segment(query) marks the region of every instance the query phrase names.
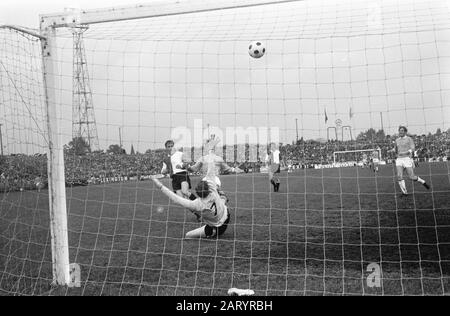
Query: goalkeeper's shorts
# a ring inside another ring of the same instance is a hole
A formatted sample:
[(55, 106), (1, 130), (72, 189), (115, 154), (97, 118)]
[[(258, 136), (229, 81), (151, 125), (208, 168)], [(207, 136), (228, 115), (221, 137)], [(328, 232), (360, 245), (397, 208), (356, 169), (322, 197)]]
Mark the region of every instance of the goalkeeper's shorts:
[(217, 237), (222, 235), (226, 230), (230, 221), (230, 214), (228, 210), (228, 216), (226, 220), (221, 226), (217, 227), (212, 226), (208, 225), (205, 226), (205, 234), (207, 238), (217, 238)]

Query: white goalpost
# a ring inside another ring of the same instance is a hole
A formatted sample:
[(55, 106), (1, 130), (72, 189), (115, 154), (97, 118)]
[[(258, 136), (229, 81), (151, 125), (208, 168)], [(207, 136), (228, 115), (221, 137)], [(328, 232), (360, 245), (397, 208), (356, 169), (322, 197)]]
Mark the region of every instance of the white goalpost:
[(61, 139), (61, 133), (58, 127), (57, 106), (56, 94), (59, 89), (57, 80), (58, 70), (56, 62), (57, 56), (55, 47), (56, 35), (56, 30), (52, 27), (52, 23), (47, 24), (46, 21), (41, 21), (41, 33), (45, 39), (41, 39), (43, 64), (43, 83), (44, 85), (48, 135), (48, 179), (49, 197), (51, 237), (53, 265), (53, 282), (57, 285), (70, 285), (71, 281), (70, 271), (68, 233), (65, 180), (65, 175), (64, 154)]
[[(15, 25), (0, 25), (0, 295), (241, 295), (448, 295), (450, 291), (450, 163), (450, 57), (448, 5), (444, 0), (379, 1), (335, 0), (330, 1), (292, 0), (171, 0), (139, 5), (89, 10), (75, 10), (39, 15), (39, 31)], [(222, 166), (217, 191), (227, 202), (227, 226), (207, 228), (221, 237), (191, 239), (187, 233), (201, 228), (206, 222), (169, 199), (150, 179), (156, 177), (172, 192), (185, 191), (187, 180), (192, 199), (204, 196), (201, 169), (189, 168), (211, 157), (214, 152), (229, 168)], [(395, 167), (388, 167), (396, 158), (392, 150), (400, 127), (406, 125), (420, 162), (413, 170), (432, 187), (427, 190), (403, 174), (410, 196), (401, 196)], [(361, 164), (363, 155), (378, 160), (375, 172), (349, 167)], [(279, 150), (281, 168), (264, 161), (274, 149)], [(337, 137), (337, 128), (349, 129), (350, 139)], [(265, 48), (263, 54), (253, 52), (258, 44)], [(336, 130), (336, 139), (330, 140), (329, 129)]]
[(47, 25), (42, 21), (40, 33), (20, 27), (11, 25), (0, 26), (1, 29), (12, 30), (21, 33), (29, 35), (41, 41), (42, 53), (42, 62), (43, 90), (45, 94), (46, 118), (46, 124), (47, 129), (45, 135), (41, 135), (44, 139), (47, 146), (48, 179), (49, 197), (50, 222), (52, 251), (53, 285), (71, 285), (68, 241), (66, 197), (65, 184), (64, 157), (63, 148), (60, 138), (61, 134), (58, 125), (56, 93), (59, 89), (57, 79), (58, 73), (56, 61), (56, 51), (54, 46), (55, 38), (55, 31), (51, 25)]
[[(351, 162), (358, 163), (362, 161), (362, 156), (359, 155), (366, 154), (368, 160), (374, 151), (378, 153), (377, 159), (380, 161), (380, 164), (385, 164), (385, 163), (382, 159), (382, 155), (380, 147), (376, 149), (367, 149), (353, 150), (337, 151), (333, 152), (333, 161), (334, 165), (338, 165), (339, 163), (344, 162), (342, 163)], [(343, 161), (338, 157), (341, 155), (346, 156)]]

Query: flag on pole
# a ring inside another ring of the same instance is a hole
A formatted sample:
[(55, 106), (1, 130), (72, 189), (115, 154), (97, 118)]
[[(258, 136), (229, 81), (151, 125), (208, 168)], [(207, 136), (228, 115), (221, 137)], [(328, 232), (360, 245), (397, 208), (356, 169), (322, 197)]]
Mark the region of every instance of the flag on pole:
[(327, 112), (326, 114), (326, 109), (324, 109), (325, 121), (326, 124), (328, 120)]
[(352, 111), (352, 107), (350, 105), (349, 112), (349, 118), (352, 119), (353, 115), (354, 115)]

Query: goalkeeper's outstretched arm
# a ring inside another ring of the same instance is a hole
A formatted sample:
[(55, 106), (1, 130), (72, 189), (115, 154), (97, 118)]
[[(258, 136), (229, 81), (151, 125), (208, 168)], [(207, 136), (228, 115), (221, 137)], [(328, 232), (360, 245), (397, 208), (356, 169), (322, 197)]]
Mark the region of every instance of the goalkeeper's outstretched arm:
[(157, 188), (161, 190), (163, 194), (165, 194), (171, 200), (175, 203), (179, 205), (192, 211), (196, 211), (197, 209), (197, 204), (194, 199), (194, 201), (187, 199), (184, 198), (176, 194), (162, 184), (156, 177), (152, 176), (151, 178)]

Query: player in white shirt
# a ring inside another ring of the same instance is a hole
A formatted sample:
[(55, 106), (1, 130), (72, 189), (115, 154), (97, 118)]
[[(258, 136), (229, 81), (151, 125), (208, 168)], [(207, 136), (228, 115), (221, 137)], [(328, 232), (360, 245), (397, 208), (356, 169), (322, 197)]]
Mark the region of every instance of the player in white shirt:
[(399, 130), (399, 137), (395, 141), (395, 147), (394, 149), (397, 155), (396, 164), (398, 182), (403, 195), (407, 195), (408, 194), (403, 176), (404, 169), (406, 169), (409, 178), (414, 181), (421, 183), (426, 189), (430, 189), (430, 186), (424, 180), (414, 174), (414, 162), (412, 158), (412, 155), (415, 150), (415, 146), (412, 138), (406, 135), (408, 129), (404, 126), (400, 126), (398, 132)]
[(152, 176), (152, 179), (156, 186), (171, 200), (179, 205), (188, 209), (198, 216), (206, 224), (201, 227), (187, 232), (186, 238), (214, 238), (223, 234), (227, 228), (230, 221), (230, 214), (226, 202), (226, 198), (218, 194), (216, 184), (212, 181), (202, 181), (198, 183), (195, 190), (198, 197), (194, 200), (190, 200), (180, 197), (162, 184), (159, 180)]
[(280, 152), (278, 149), (277, 145), (275, 143), (271, 143), (270, 148), (270, 149), (267, 154), (266, 159), (266, 163), (268, 167), (269, 180), (271, 184), (272, 184), (274, 188), (274, 192), (279, 192), (280, 185), (280, 181), (278, 177), (275, 176), (276, 173), (280, 173)]
[[(172, 181), (172, 188), (175, 193), (181, 197), (192, 200), (196, 199), (195, 195), (191, 193), (191, 183), (190, 178), (188, 172), (184, 169), (187, 163), (184, 156), (184, 153), (178, 150), (174, 146), (174, 141), (168, 140), (165, 145), (167, 151), (167, 155), (163, 161), (163, 166), (160, 174), (168, 174)], [(194, 213), (197, 217), (197, 221), (200, 221), (200, 218)]]
[(188, 198), (191, 196), (191, 182), (188, 174), (185, 168), (186, 161), (184, 155), (184, 153), (176, 149), (172, 140), (168, 140), (165, 144), (165, 147), (167, 151), (167, 155), (163, 162), (163, 166), (160, 174), (168, 174), (172, 180), (172, 187), (174, 192), (183, 197)]
[(362, 168), (365, 168), (368, 164), (368, 159), (367, 154), (364, 153), (362, 156)]
[(371, 166), (374, 172), (378, 172), (379, 170), (380, 157), (379, 156), (379, 151), (375, 150), (372, 152), (371, 161)]
[(286, 172), (290, 173), (293, 172), (293, 164), (292, 160), (288, 160), (287, 165), (288, 171)]

